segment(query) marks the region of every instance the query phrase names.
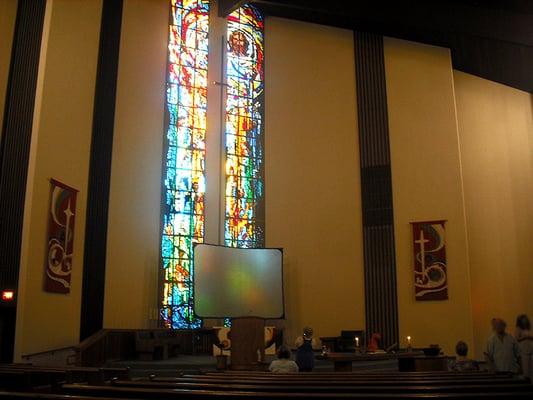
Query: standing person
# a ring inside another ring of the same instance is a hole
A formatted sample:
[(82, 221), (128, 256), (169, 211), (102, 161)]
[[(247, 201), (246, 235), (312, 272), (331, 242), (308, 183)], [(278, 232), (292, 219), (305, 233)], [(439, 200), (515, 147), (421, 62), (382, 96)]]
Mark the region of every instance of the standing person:
[(504, 320), (499, 318), (494, 318), (492, 321), (493, 333), (487, 342), (487, 346), (485, 354), (488, 364), (489, 362), (490, 369), (499, 372), (504, 372), (519, 373), (521, 368), (520, 353), (520, 349), (518, 343), (515, 338), (506, 332), (506, 324)]
[(283, 346), (279, 350), (277, 355), (278, 359), (271, 362), (269, 367), (269, 371), (275, 373), (289, 373), (298, 372), (299, 370), (298, 366), (295, 362), (291, 360), (291, 353), (289, 349)]
[(524, 376), (529, 377), (533, 382), (533, 335), (531, 331), (531, 324), (529, 319), (526, 314), (522, 314), (517, 317), (516, 323), (515, 338), (518, 342), (520, 349), (521, 353), (522, 367), (522, 372)]
[(316, 342), (313, 336), (313, 328), (306, 327), (303, 331), (303, 336), (298, 337), (296, 341), (297, 352), (296, 355), (296, 362), (299, 368), (300, 372), (311, 372), (314, 367), (314, 352), (313, 348), (316, 347)]

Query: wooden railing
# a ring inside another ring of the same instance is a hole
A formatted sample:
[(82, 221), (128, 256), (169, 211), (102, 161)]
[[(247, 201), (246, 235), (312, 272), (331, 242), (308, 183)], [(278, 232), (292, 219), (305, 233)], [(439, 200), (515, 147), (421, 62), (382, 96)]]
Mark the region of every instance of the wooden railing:
[[(136, 332), (147, 330), (143, 329), (102, 329), (77, 345), (35, 353), (22, 355), (23, 361), (38, 365), (85, 366), (101, 366), (110, 361), (132, 359), (136, 357), (136, 347), (135, 342)], [(179, 354), (211, 354), (213, 341), (210, 329), (200, 329), (196, 330), (176, 330), (179, 341)], [(152, 331), (159, 329), (146, 329)]]
[(81, 342), (77, 347), (77, 356), (76, 365), (83, 366), (100, 366), (109, 361), (131, 359), (135, 357), (135, 334), (136, 330), (130, 329), (103, 329)]

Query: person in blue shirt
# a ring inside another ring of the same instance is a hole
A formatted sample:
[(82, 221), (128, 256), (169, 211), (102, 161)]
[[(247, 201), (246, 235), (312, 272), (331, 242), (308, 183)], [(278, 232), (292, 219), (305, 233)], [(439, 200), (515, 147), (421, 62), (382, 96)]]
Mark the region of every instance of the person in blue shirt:
[(314, 349), (316, 346), (316, 342), (313, 336), (313, 328), (306, 327), (303, 331), (303, 335), (297, 338), (296, 343), (297, 350), (296, 355), (296, 362), (299, 368), (300, 372), (310, 372), (313, 370), (315, 357), (314, 353)]

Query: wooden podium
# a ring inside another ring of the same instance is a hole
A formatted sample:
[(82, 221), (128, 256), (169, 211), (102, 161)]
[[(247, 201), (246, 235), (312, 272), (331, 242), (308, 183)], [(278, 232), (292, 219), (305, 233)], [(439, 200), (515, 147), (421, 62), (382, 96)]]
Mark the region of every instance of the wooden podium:
[(231, 350), (231, 369), (236, 370), (251, 370), (256, 369), (261, 365), (264, 360), (265, 352), (265, 348), (264, 329), (265, 323), (264, 319), (255, 317), (243, 317), (232, 319), (231, 336), (232, 349)]

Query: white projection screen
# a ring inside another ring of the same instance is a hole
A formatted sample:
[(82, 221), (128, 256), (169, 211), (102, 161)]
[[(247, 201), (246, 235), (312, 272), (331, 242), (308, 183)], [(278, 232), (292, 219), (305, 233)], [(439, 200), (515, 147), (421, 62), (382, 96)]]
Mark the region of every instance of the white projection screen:
[(194, 247), (194, 310), (197, 316), (204, 318), (222, 318), (257, 317), (268, 319), (284, 318), (283, 285), (283, 253), (281, 249), (244, 249), (205, 244), (199, 244)]

